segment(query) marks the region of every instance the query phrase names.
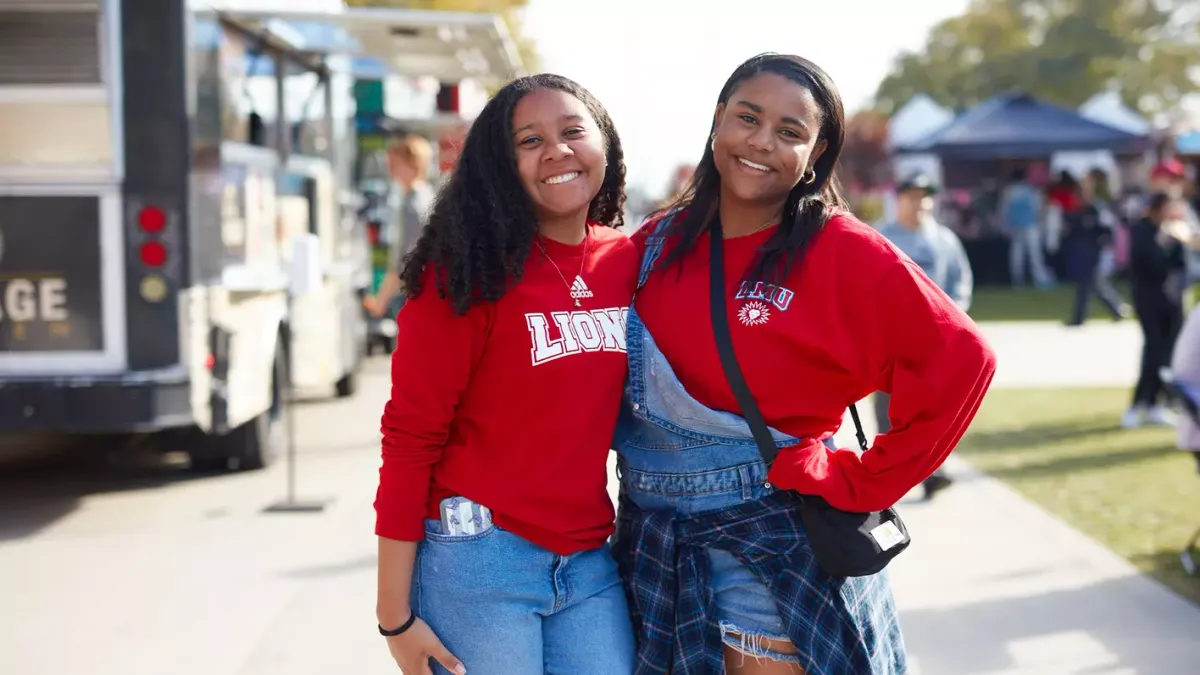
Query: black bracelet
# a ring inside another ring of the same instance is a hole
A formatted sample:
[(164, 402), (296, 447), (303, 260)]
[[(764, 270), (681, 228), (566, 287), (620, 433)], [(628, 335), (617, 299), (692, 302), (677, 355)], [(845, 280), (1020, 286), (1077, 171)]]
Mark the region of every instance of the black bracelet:
[(415, 612), (410, 612), (410, 616), (407, 621), (403, 623), (400, 627), (393, 630), (386, 630), (380, 625), (378, 626), (380, 634), (386, 637), (390, 637), (399, 635), (407, 631), (415, 623), (417, 616)]

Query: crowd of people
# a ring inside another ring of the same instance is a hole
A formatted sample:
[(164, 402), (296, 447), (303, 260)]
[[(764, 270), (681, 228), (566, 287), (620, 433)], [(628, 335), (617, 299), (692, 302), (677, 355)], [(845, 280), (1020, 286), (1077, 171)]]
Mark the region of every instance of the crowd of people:
[[(1065, 322), (1069, 326), (1083, 325), (1094, 296), (1116, 321), (1136, 316), (1143, 336), (1140, 370), (1130, 405), (1120, 421), (1124, 429), (1147, 425), (1180, 425), (1179, 443), (1182, 450), (1200, 451), (1200, 432), (1190, 414), (1180, 418), (1173, 409), (1187, 409), (1182, 405), (1170, 405), (1173, 393), (1163, 380), (1164, 369), (1174, 372), (1178, 382), (1200, 389), (1200, 363), (1193, 363), (1191, 344), (1200, 342), (1200, 318), (1194, 323), (1196, 334), (1183, 335), (1184, 309), (1188, 288), (1200, 277), (1197, 250), (1200, 246), (1200, 220), (1188, 195), (1186, 174), (1180, 161), (1168, 158), (1152, 168), (1147, 189), (1127, 189), (1121, 197), (1114, 196), (1107, 173), (1097, 167), (1078, 178), (1065, 170), (1043, 189), (1030, 183), (1026, 169), (1014, 169), (997, 200), (995, 218), (1009, 238), (1009, 270), (1012, 286), (1047, 290), (1064, 281), (1074, 284), (1074, 303)], [(970, 276), (970, 263), (952, 230), (937, 223), (930, 205), (922, 210), (924, 241), (945, 240), (941, 260), (955, 262), (950, 269), (964, 269), (966, 274), (947, 275), (931, 253), (938, 248), (926, 242), (920, 250), (904, 243), (914, 237), (887, 223), (882, 231), (902, 233), (892, 238), (931, 275), (953, 297), (971, 297), (958, 287)], [(899, 221), (907, 217), (912, 201), (904, 198), (913, 185), (911, 180), (899, 185), (897, 204)], [(1131, 304), (1114, 288), (1113, 277), (1122, 271), (1129, 280)], [(1061, 256), (1066, 279), (1059, 279), (1047, 261), (1047, 256)], [(1179, 341), (1186, 343), (1178, 359), (1172, 359)]]
[[(1200, 222), (1186, 192), (1187, 176), (1180, 161), (1167, 158), (1150, 171), (1148, 190), (1130, 188), (1120, 197), (1114, 196), (1107, 173), (1095, 168), (1078, 179), (1065, 170), (1043, 192), (1030, 184), (1023, 169), (1015, 171), (999, 202), (999, 217), (1010, 237), (1010, 278), (1016, 288), (1031, 282), (1038, 288), (1050, 288), (1058, 281), (1044, 259), (1044, 254), (1062, 255), (1068, 281), (1075, 285), (1074, 303), (1066, 322), (1070, 327), (1084, 324), (1093, 295), (1116, 321), (1136, 316), (1144, 336), (1141, 366), (1131, 405), (1120, 422), (1127, 429), (1147, 424), (1175, 425), (1178, 417), (1168, 408), (1160, 372), (1170, 366), (1172, 353), (1183, 322), (1185, 295), (1200, 273), (1195, 252), (1200, 241)], [(1119, 270), (1128, 276), (1132, 305), (1126, 301), (1111, 282)]]

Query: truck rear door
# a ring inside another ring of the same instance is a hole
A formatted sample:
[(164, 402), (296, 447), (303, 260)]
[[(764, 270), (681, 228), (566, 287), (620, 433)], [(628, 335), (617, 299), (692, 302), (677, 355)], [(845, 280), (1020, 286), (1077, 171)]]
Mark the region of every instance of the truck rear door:
[(120, 79), (111, 48), (119, 43), (117, 4), (90, 0), (0, 0), (0, 377), (106, 374), (123, 371), (126, 365), (124, 306), (124, 245), (121, 202), (122, 168)]

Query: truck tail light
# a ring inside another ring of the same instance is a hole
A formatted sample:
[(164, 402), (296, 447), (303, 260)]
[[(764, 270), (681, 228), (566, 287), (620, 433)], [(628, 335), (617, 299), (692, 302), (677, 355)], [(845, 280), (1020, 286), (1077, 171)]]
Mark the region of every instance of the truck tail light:
[(165, 229), (167, 219), (164, 211), (158, 207), (152, 206), (146, 206), (139, 211), (137, 218), (138, 225), (145, 233), (155, 234), (161, 232)]
[(151, 240), (143, 243), (140, 248), (139, 253), (140, 259), (143, 264), (149, 267), (160, 267), (166, 263), (168, 255), (166, 247), (160, 241)]

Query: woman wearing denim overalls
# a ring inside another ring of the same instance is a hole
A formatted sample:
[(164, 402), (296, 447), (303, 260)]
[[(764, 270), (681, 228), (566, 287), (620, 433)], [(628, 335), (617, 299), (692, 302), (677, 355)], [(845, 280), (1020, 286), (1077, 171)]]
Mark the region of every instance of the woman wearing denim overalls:
[[(837, 509), (869, 512), (891, 506), (944, 462), (975, 414), (994, 373), (994, 356), (966, 315), (911, 262), (869, 227), (847, 214), (831, 176), (843, 143), (843, 110), (838, 92), (824, 71), (798, 56), (762, 55), (739, 66), (720, 93), (710, 138), (690, 189), (666, 216), (643, 227), (633, 238), (644, 253), (638, 291), (626, 325), (631, 374), (616, 437), (622, 494), (615, 549), (625, 579), (639, 640), (637, 673), (807, 673), (811, 675), (899, 675), (907, 672), (905, 652), (887, 575), (833, 579), (818, 567), (795, 512), (794, 492), (821, 495)], [(767, 468), (737, 405), (717, 355), (709, 309), (709, 236), (715, 226), (723, 232), (728, 319), (737, 361), (781, 451), (773, 466)], [(863, 454), (826, 447), (847, 406), (876, 390), (890, 393), (892, 429)]]

